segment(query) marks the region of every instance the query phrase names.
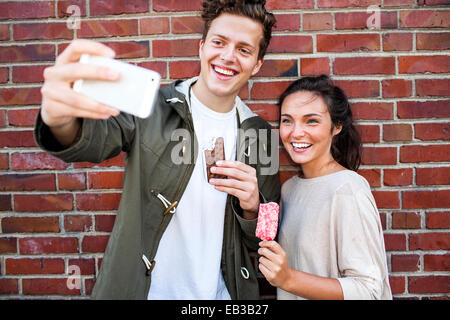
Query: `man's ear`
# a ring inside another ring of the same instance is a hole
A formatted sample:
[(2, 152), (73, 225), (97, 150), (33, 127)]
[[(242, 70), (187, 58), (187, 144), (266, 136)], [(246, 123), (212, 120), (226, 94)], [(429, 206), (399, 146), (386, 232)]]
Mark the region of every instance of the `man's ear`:
[(203, 46), (204, 45), (204, 41), (202, 38), (199, 43), (199, 57), (201, 58)]
[(264, 61), (264, 59), (262, 58), (260, 59), (259, 59), (253, 70), (251, 75), (253, 76), (258, 73)]

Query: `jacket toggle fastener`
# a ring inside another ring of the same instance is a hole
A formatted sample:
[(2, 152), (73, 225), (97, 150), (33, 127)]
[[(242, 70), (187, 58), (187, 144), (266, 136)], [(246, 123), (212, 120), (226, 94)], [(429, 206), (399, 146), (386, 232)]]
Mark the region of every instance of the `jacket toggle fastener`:
[(150, 262), (147, 257), (143, 254), (142, 257), (142, 259), (144, 263), (147, 270), (146, 273), (146, 274), (148, 277), (154, 268), (155, 264), (155, 260), (154, 260)]

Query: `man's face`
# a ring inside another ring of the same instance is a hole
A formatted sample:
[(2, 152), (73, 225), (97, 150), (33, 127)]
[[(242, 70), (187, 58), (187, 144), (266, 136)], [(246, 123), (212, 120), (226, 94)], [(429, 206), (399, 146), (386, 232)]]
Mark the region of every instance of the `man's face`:
[(263, 36), (263, 28), (261, 24), (249, 18), (225, 13), (213, 20), (205, 39), (200, 42), (199, 54), (201, 62), (201, 69), (199, 81), (202, 81), (205, 86), (211, 94), (220, 97), (224, 97), (238, 94), (240, 90), (247, 82), (250, 77), (258, 72), (262, 64), (263, 58), (258, 60), (259, 44)]

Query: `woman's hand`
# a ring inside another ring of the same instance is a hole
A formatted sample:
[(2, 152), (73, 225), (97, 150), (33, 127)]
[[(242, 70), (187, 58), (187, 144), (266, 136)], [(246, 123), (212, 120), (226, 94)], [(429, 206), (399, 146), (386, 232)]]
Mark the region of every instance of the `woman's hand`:
[(289, 267), (285, 251), (282, 248), (276, 241), (263, 241), (259, 243), (260, 247), (257, 253), (261, 256), (259, 259), (259, 269), (271, 285), (284, 289), (289, 282), (293, 270)]

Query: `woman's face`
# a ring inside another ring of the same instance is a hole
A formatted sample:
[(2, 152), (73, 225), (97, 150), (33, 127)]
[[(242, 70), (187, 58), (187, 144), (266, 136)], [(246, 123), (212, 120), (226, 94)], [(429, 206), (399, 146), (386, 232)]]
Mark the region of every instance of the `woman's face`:
[(331, 161), (334, 161), (331, 152), (332, 137), (340, 132), (341, 127), (336, 127), (332, 130), (332, 121), (325, 102), (322, 98), (315, 94), (307, 91), (298, 91), (286, 97), (281, 107), (280, 136), (284, 146), (293, 161), (298, 164), (302, 164), (302, 169), (305, 174), (310, 173), (318, 172)]

